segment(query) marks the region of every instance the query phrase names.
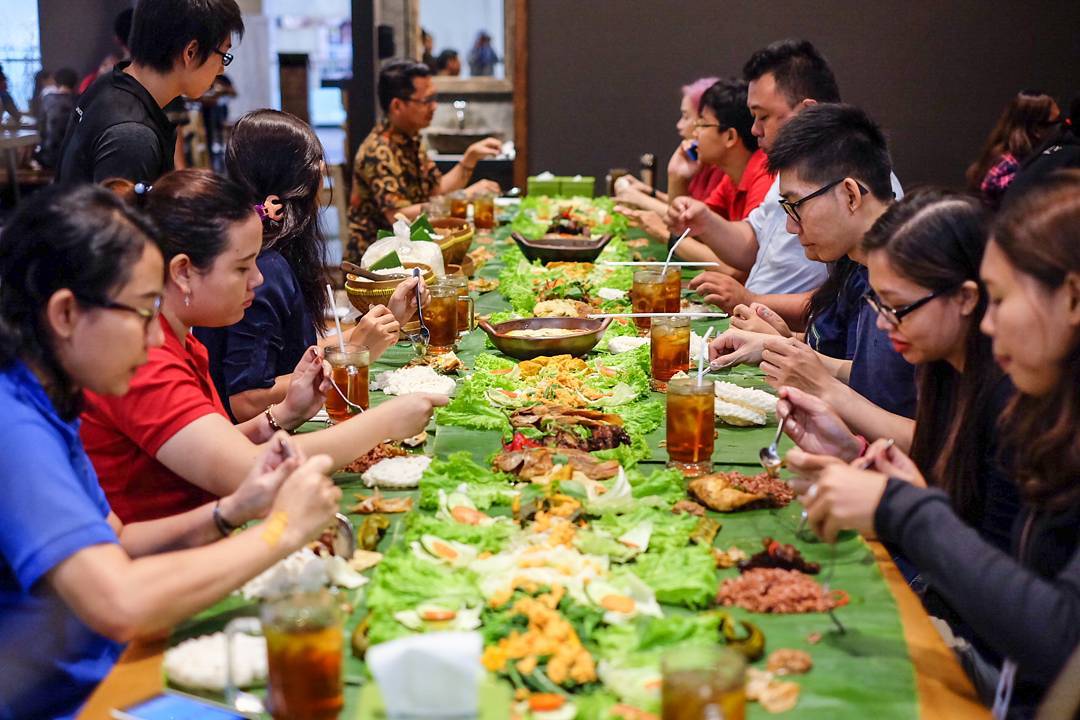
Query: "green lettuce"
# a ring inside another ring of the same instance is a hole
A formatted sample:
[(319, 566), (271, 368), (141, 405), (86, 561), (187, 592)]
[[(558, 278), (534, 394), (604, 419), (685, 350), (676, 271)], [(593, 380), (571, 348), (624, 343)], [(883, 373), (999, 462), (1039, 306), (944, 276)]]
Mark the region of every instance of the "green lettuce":
[(506, 413), (491, 404), (486, 394), (488, 389), (493, 388), (512, 390), (514, 386), (513, 380), (505, 375), (492, 374), (490, 370), (515, 367), (514, 361), (487, 354), (481, 354), (476, 359), (473, 373), (459, 384), (455, 395), (447, 406), (437, 409), (435, 415), (437, 423), (484, 430), (497, 430), (507, 434), (512, 431)]
[(458, 601), (463, 605), (476, 605), (483, 602), (475, 574), (468, 569), (456, 568), (416, 557), (406, 543), (391, 550), (376, 568), (366, 596), (366, 604), (369, 609), (395, 611), (412, 608), (421, 603), (434, 600)]
[(594, 522), (594, 528), (604, 531), (617, 538), (645, 522), (652, 521), (653, 530), (649, 544), (648, 553), (662, 552), (687, 546), (690, 541), (690, 536), (697, 526), (698, 518), (692, 515), (671, 513), (668, 509), (661, 509), (637, 504), (633, 510), (624, 514), (606, 513)]
[(670, 469), (654, 470), (649, 476), (637, 470), (627, 471), (628, 479), (632, 487), (632, 493), (635, 498), (659, 498), (666, 507), (686, 498), (686, 481), (680, 472)]
[[(698, 609), (709, 606), (715, 601), (718, 585), (714, 558), (709, 549), (696, 545), (672, 548), (662, 553), (648, 552), (626, 567), (653, 589), (658, 600), (663, 603)], [(696, 524), (696, 518), (691, 518)]]
[(516, 492), (511, 486), (514, 478), (502, 473), (497, 473), (476, 463), (471, 453), (463, 450), (450, 455), (445, 459), (434, 459), (421, 477), (419, 507), (424, 510), (433, 511), (438, 508), (438, 496), (439, 490), (449, 493), (454, 492), (463, 483), (466, 487), (465, 493), (479, 510), (486, 510), (494, 504), (510, 504)]
[(432, 535), (444, 539), (471, 545), (482, 551), (498, 552), (503, 549), (516, 531), (516, 527), (507, 522), (498, 522), (484, 526), (477, 526), (443, 520), (429, 515), (414, 513), (406, 517), (405, 537), (406, 543), (419, 539), (424, 535)]

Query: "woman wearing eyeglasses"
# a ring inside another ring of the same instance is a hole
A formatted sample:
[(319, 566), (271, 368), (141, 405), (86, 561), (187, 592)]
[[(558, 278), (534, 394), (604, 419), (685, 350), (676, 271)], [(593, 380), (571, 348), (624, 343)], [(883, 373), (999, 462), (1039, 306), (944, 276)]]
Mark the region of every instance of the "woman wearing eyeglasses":
[[(1009, 474), (1019, 487), (1023, 505), (1006, 552), (963, 520), (946, 492), (925, 486), (923, 470), (897, 451), (876, 454), (870, 470), (857, 469), (839, 460), (792, 450), (787, 459), (805, 478), (797, 485), (809, 512), (810, 527), (829, 542), (845, 527), (873, 534), (895, 546), (918, 567), (923, 577), (985, 644), (1005, 659), (994, 695), (996, 717), (1031, 717), (1041, 696), (1080, 642), (1080, 410), (1080, 171), (1057, 173), (1008, 206), (994, 223), (979, 272), (989, 297), (981, 328), (992, 340), (992, 356), (1019, 392), (999, 417), (1001, 446), (1009, 459)], [(979, 430), (953, 418), (946, 426), (960, 437)], [(967, 354), (966, 363), (976, 362), (975, 354)]]
[(282, 435), (256, 466), (239, 473), (237, 486), (219, 505), (238, 521), (271, 516), (282, 530), (269, 542), (263, 526), (225, 538), (217, 521), (218, 505), (207, 502), (154, 522), (126, 524), (111, 510), (79, 438), (78, 414), (86, 391), (113, 396), (124, 394), (138, 368), (163, 341), (155, 316), (162, 291), (163, 262), (154, 226), (107, 191), (89, 184), (78, 188), (45, 188), (21, 206), (0, 234), (0, 400), (6, 425), (0, 436), (0, 477), (5, 497), (0, 512), (0, 718), (73, 718), (94, 687), (106, 676), (126, 643), (135, 637), (158, 634), (213, 603), (320, 534), (336, 512), (341, 493), (326, 476), (331, 461), (324, 456), (304, 461), (298, 447), (290, 460), (283, 456), (291, 447)]
[[(136, 372), (130, 391), (120, 399), (89, 393), (81, 434), (113, 509), (124, 522), (153, 519), (184, 511), (231, 493), (277, 430), (294, 430), (321, 408), (328, 382), (316, 347), (308, 347), (293, 371), (285, 397), (243, 423), (233, 425), (214, 386), (206, 349), (190, 331), (194, 327), (224, 327), (241, 320), (263, 278), (255, 262), (262, 245), (262, 225), (247, 193), (231, 181), (206, 170), (181, 170), (168, 174), (136, 200), (160, 229), (165, 265), (164, 299), (158, 323), (165, 338), (162, 347), (151, 350), (148, 362)], [(295, 437), (293, 443), (307, 454), (324, 453), (332, 457), (334, 468), (343, 466), (387, 438), (400, 439), (415, 435), (426, 426), (435, 406), (447, 403), (447, 396), (418, 394), (397, 398), (328, 429)], [(241, 521), (222, 508), (220, 516), (225, 527), (237, 526)]]

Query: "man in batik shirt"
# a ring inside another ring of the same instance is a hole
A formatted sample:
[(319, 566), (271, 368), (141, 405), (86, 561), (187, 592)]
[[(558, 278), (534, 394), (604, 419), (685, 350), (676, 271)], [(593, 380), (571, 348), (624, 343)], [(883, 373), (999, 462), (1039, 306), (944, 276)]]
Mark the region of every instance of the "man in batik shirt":
[(378, 95), (385, 117), (369, 134), (359, 148), (353, 164), (353, 182), (349, 211), (349, 236), (345, 257), (357, 262), (368, 245), (375, 240), (378, 229), (390, 229), (399, 212), (411, 220), (420, 214), (422, 204), (432, 197), (464, 188), (469, 192), (499, 192), (498, 184), (484, 179), (466, 187), (478, 160), (499, 154), (502, 144), (495, 138), (487, 138), (471, 145), (464, 154), (461, 161), (443, 176), (420, 143), (420, 131), (431, 123), (436, 103), (436, 92), (432, 84), (430, 68), (423, 64), (408, 60), (391, 61), (381, 70), (378, 82)]

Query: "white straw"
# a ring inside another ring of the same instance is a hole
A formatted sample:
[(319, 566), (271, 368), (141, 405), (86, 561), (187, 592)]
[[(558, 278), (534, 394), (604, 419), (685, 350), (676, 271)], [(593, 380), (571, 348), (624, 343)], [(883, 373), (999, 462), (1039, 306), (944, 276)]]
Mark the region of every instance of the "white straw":
[(701, 345), (699, 348), (699, 363), (697, 379), (697, 384), (701, 386), (703, 379), (705, 365), (704, 361), (707, 354), (708, 342), (715, 328), (710, 326), (701, 341)]
[(326, 284), (326, 290), (329, 298), (330, 304), (332, 310), (337, 331), (340, 351), (345, 355), (345, 346), (343, 334), (337, 309), (336, 301), (334, 295), (333, 290), (330, 284)]
[(679, 244), (686, 238), (690, 231), (690, 227), (687, 227), (679, 238), (673, 244), (670, 249), (667, 257), (661, 271), (661, 279), (665, 275), (675, 251)]

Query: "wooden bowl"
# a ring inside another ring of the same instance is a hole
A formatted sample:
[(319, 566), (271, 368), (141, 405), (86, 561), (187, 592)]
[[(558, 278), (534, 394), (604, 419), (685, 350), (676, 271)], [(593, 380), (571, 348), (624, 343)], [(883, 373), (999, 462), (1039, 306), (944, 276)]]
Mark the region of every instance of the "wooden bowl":
[[(371, 306), (380, 304), (386, 305), (397, 286), (405, 278), (391, 279), (383, 281), (368, 281), (351, 274), (346, 274), (345, 288), (351, 304), (362, 313), (366, 313)], [(423, 279), (426, 284), (431, 284), (436, 280), (431, 268), (427, 265), (419, 263), (405, 262), (404, 267), (408, 270), (419, 267)]]
[[(499, 323), (493, 326), (485, 320), (479, 321), (478, 326), (488, 334), (496, 348), (508, 356), (521, 360), (530, 359), (542, 355), (549, 356), (569, 354), (575, 356), (583, 356), (593, 349), (613, 319), (563, 318), (527, 318)], [(514, 337), (505, 335), (510, 331), (523, 330), (552, 329), (550, 328), (584, 330), (582, 333), (563, 337), (541, 338)]]
[(535, 239), (529, 239), (515, 232), (511, 236), (529, 261), (539, 260), (544, 264), (557, 261), (578, 262), (594, 262), (613, 236), (608, 234), (597, 237), (571, 236), (554, 234), (545, 235)]
[(445, 237), (438, 242), (443, 255), (444, 264), (461, 265), (464, 257), (470, 248), (475, 236), (475, 231), (472, 225), (466, 220), (458, 218), (449, 217), (432, 220), (431, 224), (437, 233)]

